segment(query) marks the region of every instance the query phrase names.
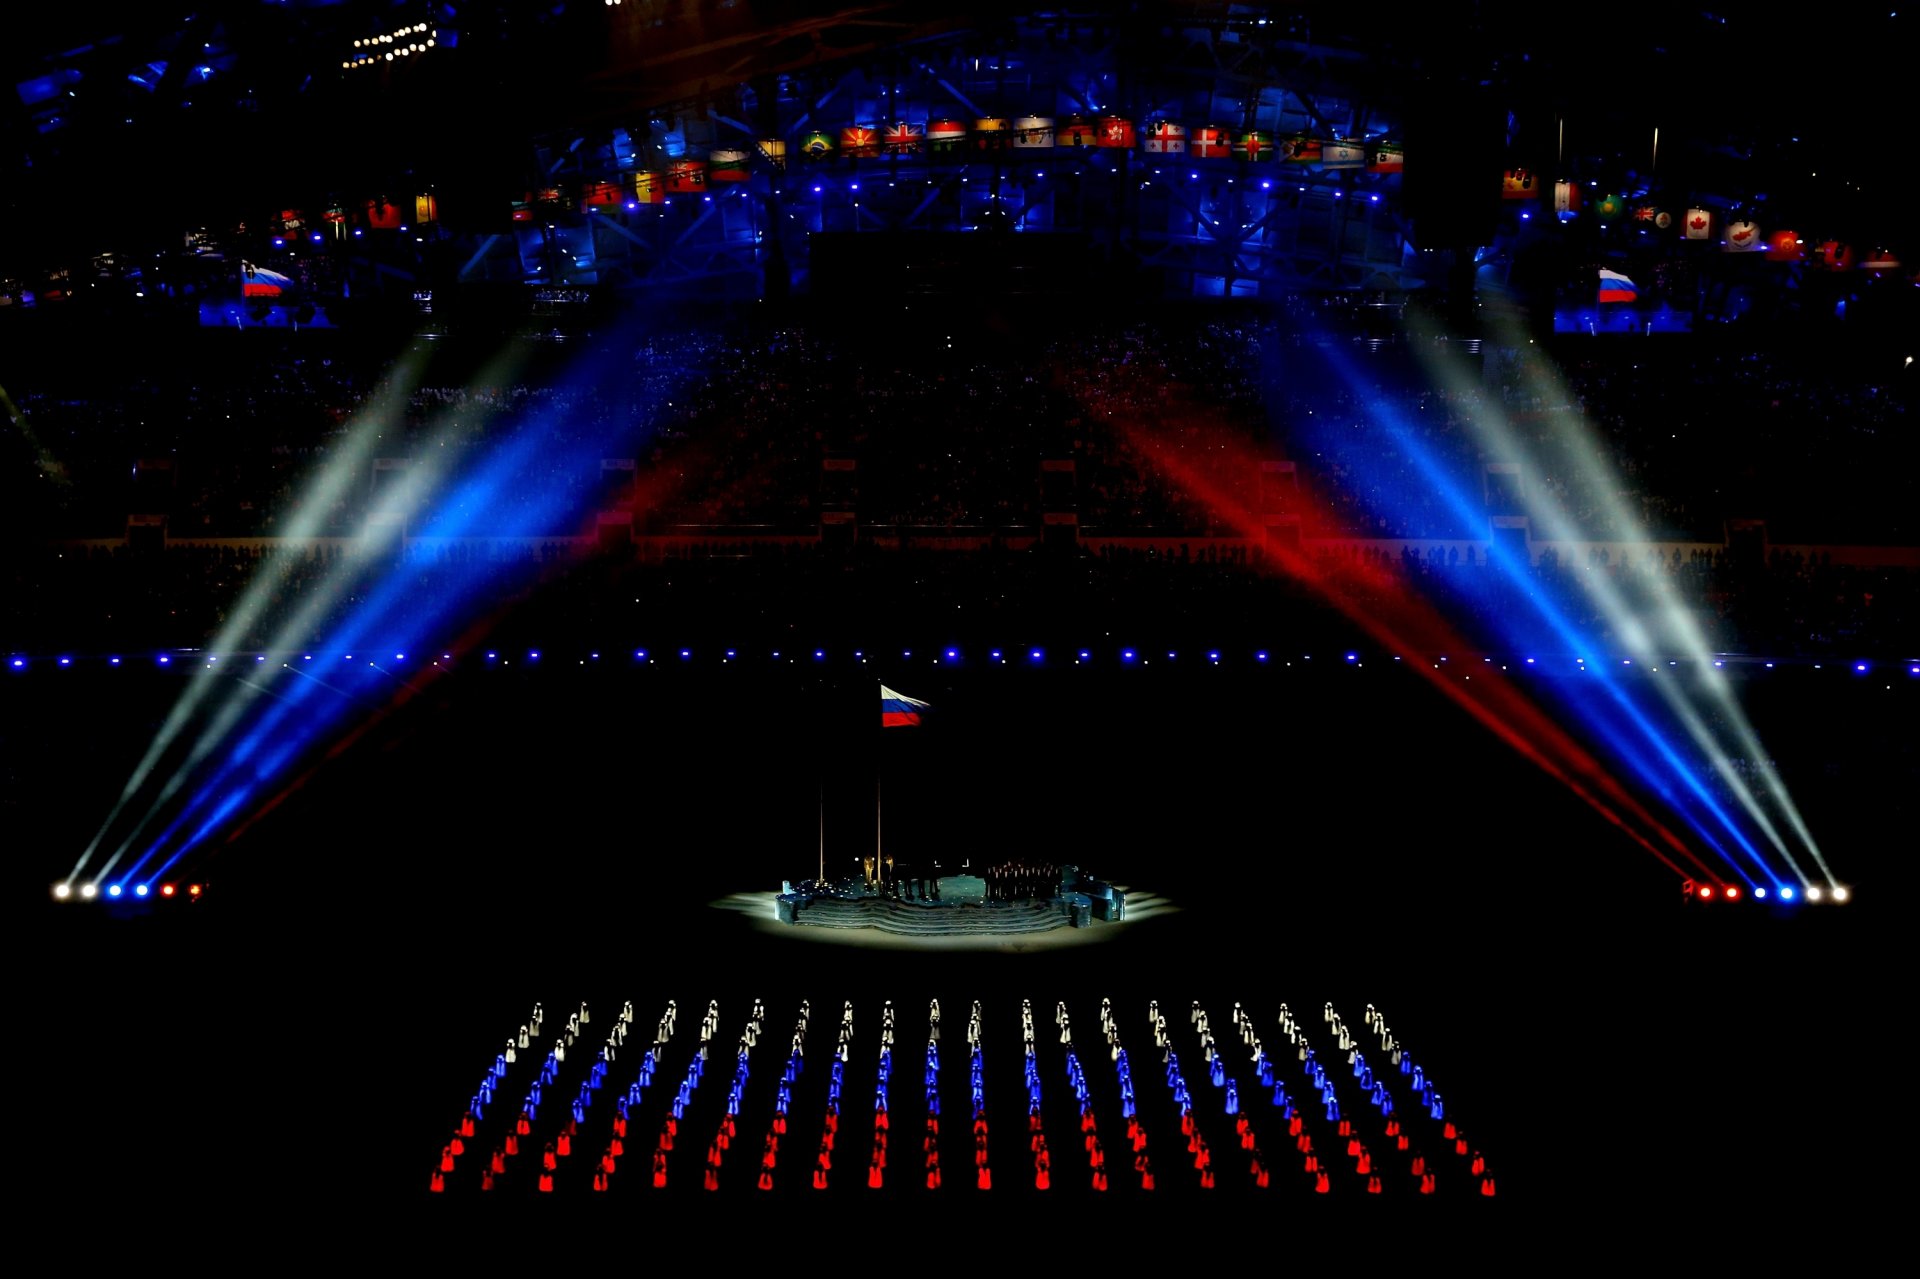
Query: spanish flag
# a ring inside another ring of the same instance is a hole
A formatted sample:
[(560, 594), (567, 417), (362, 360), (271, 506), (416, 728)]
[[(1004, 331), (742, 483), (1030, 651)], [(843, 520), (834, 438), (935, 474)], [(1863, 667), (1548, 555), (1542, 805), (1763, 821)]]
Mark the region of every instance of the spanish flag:
[(880, 688), (882, 707), (882, 727), (918, 726), (922, 723), (920, 712), (931, 708), (929, 703), (903, 695), (882, 684)]

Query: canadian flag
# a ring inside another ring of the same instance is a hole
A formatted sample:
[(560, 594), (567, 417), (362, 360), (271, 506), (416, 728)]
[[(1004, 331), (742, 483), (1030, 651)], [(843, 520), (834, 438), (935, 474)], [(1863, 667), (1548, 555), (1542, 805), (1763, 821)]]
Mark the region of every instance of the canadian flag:
[(1705, 240), (1710, 238), (1712, 219), (1709, 211), (1701, 208), (1690, 208), (1686, 211), (1683, 227), (1684, 238), (1688, 240)]

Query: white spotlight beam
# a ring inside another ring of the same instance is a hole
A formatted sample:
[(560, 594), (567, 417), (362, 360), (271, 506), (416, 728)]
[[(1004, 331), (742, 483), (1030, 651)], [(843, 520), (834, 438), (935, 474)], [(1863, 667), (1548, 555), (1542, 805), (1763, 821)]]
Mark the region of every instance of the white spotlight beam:
[[(1714, 667), (1707, 641), (1669, 581), (1656, 573), (1650, 580), (1658, 615), (1682, 651), (1701, 672), (1717, 710), (1749, 757), (1764, 758), (1764, 751), (1720, 670)], [(1746, 781), (1733, 767), (1730, 754), (1689, 698), (1681, 681), (1655, 681), (1657, 691), (1727, 785), (1732, 795), (1803, 884), (1811, 881)], [(1618, 496), (1624, 488), (1610, 462), (1602, 455), (1589, 424), (1571, 413), (1555, 439), (1569, 448), (1575, 467), (1592, 480), (1615, 527), (1631, 531), (1627, 540), (1651, 541), (1636, 516)], [(1582, 573), (1578, 577), (1587, 595), (1609, 620), (1637, 660), (1644, 662), (1658, 656), (1640, 610), (1633, 608), (1607, 573)], [(1538, 474), (1539, 458), (1513, 431), (1500, 408), (1491, 407), (1466, 415), (1470, 427), (1488, 454), (1528, 459)], [(1525, 486), (1527, 514), (1557, 542), (1586, 541), (1562, 503), (1545, 495), (1537, 484)], [(1765, 774), (1770, 794), (1830, 883), (1833, 877), (1777, 775)], [(1463, 389), (1467, 380), (1455, 362), (1425, 357), (1429, 366), (1451, 389)], [(1557, 378), (1544, 373), (1539, 388), (1546, 403), (1566, 403), (1570, 392)]]
[[(211, 724), (198, 736), (188, 757), (175, 770), (134, 828), (122, 841), (98, 874), (110, 874), (166, 805), (191, 778), (198, 767), (223, 744), (259, 696), (257, 685), (254, 692), (233, 691), (220, 707)], [(447, 422), (426, 442), (421, 463), (406, 470), (401, 481), (385, 491), (369, 515), (370, 524), (402, 516), (416, 509), (438, 486), (458, 456), (457, 427)], [(277, 650), (303, 642), (370, 567), (365, 558), (348, 563), (319, 589), (307, 591), (295, 613), (280, 627), (268, 646)], [(291, 711), (269, 712), (276, 722)], [(212, 669), (203, 666), (202, 676)], [(359, 457), (363, 469), (367, 458)]]
[[(319, 530), (356, 475), (362, 473), (383, 430), (404, 406), (419, 374), (422, 357), (405, 357), (366, 407), (356, 413), (344, 445), (319, 470), (292, 510), (283, 536), (292, 539), (313, 537)], [(69, 881), (83, 873), (106, 834), (212, 690), (215, 671), (203, 663), (175, 703), (101, 825), (68, 874)], [(293, 566), (290, 557), (276, 556), (253, 578), (212, 642), (214, 652), (235, 649), (259, 620), (284, 585)]]
[[(327, 463), (297, 507), (288, 537), (312, 537), (349, 487), (365, 474), (385, 427), (389, 426), (417, 382), (424, 357), (413, 353), (381, 389), (377, 411), (361, 414), (346, 447)], [(131, 832), (121, 842), (98, 875), (108, 874), (204, 761), (225, 741), (260, 694), (256, 686), (251, 692), (232, 691)], [(434, 491), (459, 454), (460, 425), (446, 419), (420, 449), (420, 462), (406, 471), (400, 482), (384, 491), (370, 514), (370, 523), (402, 515), (418, 507)], [(280, 649), (302, 644), (367, 570), (366, 560), (347, 559), (317, 589), (309, 589), (269, 642), (269, 648)], [(148, 781), (161, 752), (174, 741), (211, 690), (213, 668), (203, 664), (183, 700), (174, 710), (70, 878), (76, 877), (133, 795)], [(286, 568), (277, 564), (277, 574), (251, 582), (233, 616), (214, 646), (232, 646), (259, 619), (285, 580)], [(512, 378), (513, 362), (503, 355), (481, 373), (481, 385)]]

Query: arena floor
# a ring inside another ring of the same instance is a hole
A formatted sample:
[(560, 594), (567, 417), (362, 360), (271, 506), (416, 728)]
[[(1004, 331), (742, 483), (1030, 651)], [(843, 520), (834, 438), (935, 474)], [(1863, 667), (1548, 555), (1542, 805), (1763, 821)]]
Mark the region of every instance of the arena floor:
[[(1761, 731), (1858, 900), (1802, 913), (1681, 905), (1672, 876), (1411, 679), (1357, 672), (1219, 680), (1206, 669), (1132, 682), (1063, 670), (892, 678), (949, 711), (917, 732), (879, 737), (839, 703), (865, 694), (866, 674), (593, 672), (556, 666), (539, 674), (458, 676), (331, 765), (202, 870), (210, 890), (198, 905), (122, 912), (50, 903), (31, 908), (26, 1066), (49, 1105), (28, 1117), (48, 1213), (218, 1223), (235, 1232), (333, 1212), (428, 1237), (530, 1214), (581, 1214), (604, 1225), (697, 1223), (709, 1240), (736, 1222), (805, 1223), (825, 1211), (916, 1228), (958, 1218), (1037, 1235), (1177, 1239), (1196, 1224), (1300, 1235), (1374, 1219), (1436, 1232), (1606, 1222), (1616, 1241), (1673, 1227), (1855, 1212), (1881, 1103), (1845, 1044), (1872, 1040), (1884, 1022), (1880, 924), (1900, 889), (1885, 837), (1911, 825), (1911, 695), (1803, 686), (1750, 698)], [(1160, 910), (1082, 945), (1009, 951), (828, 945), (766, 927), (724, 902), (812, 872), (824, 782), (830, 856), (851, 860), (871, 837), (874, 768), (882, 769), (890, 847), (1046, 850), (1156, 897)], [(6, 741), (19, 899), (40, 900), (166, 706), (167, 686), (154, 681), (111, 698), (99, 684), (10, 688)], [(509, 1168), (484, 1195), (478, 1184), (545, 1052), (521, 1053), (438, 1195), (429, 1186), (464, 1110), (507, 1036), (541, 1003), (547, 1047), (583, 1000), (592, 1011)], [(1362, 1024), (1370, 1002), (1423, 1067), (1498, 1186), (1491, 1199)], [(1375, 1196), (1302, 1075), (1278, 1016), (1284, 1002), (1330, 1073), (1346, 1117), (1389, 1173)], [(604, 1192), (593, 1169), (669, 999), (680, 1018)], [(691, 1099), (661, 1188), (648, 1163), (709, 1000), (718, 1006), (711, 1063)], [(634, 1022), (545, 1194), (538, 1166), (626, 1001)], [(1332, 1176), (1323, 1196), (1230, 1020), (1240, 1002)], [(776, 1084), (802, 999), (813, 1009), (808, 1046), (769, 1190), (757, 1185)], [(1217, 1176), (1203, 1187), (1147, 1018), (1150, 1000), (1164, 1011)], [(925, 1186), (923, 1060), (930, 999), (943, 1008), (941, 1187)], [(855, 1018), (829, 1185), (812, 1186), (834, 1031), (847, 1000)], [(1141, 1191), (1099, 1011), (1108, 998), (1127, 1051), (1156, 1186)], [(1351, 1075), (1322, 1009), (1330, 1000), (1363, 1045), (1412, 1141), (1404, 1153)], [(715, 1190), (703, 1178), (741, 1032), (757, 999), (765, 1016)], [(1205, 1007), (1271, 1177), (1259, 1186), (1188, 1015)], [(868, 1186), (881, 1009), (896, 1010), (889, 1159), (880, 1189)], [(1031, 1000), (1052, 1178), (1037, 1191), (1025, 1113), (1020, 1008)], [(974, 1180), (965, 1025), (979, 1000), (991, 1191)], [(1096, 1190), (1054, 1012), (1065, 1001), (1110, 1176)], [(1429, 1197), (1409, 1168), (1421, 1152), (1439, 1169)]]

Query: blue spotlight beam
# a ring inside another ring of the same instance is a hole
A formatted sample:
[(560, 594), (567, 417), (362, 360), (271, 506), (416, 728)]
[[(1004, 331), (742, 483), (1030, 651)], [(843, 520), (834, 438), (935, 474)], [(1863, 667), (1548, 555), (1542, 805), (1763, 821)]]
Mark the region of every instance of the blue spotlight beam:
[[(525, 416), (509, 435), (434, 495), (417, 535), (427, 540), (485, 535), (505, 541), (536, 538), (583, 514), (598, 477), (596, 463), (611, 442), (604, 431), (587, 431), (568, 442), (560, 429), (566, 409), (552, 402)], [(282, 698), (250, 721), (243, 736), (134, 864), (136, 871), (157, 859), (168, 869), (190, 854), (353, 711), (364, 707), (375, 695), (365, 686), (334, 690), (343, 695), (322, 701), (313, 691), (326, 685), (290, 663), (286, 668), (304, 679), (285, 686)], [(504, 566), (483, 560), (457, 561), (444, 569), (445, 590), (424, 598), (408, 575), (405, 554), (316, 648), (331, 652), (408, 652), (457, 626), (482, 590), (506, 572), (530, 571), (534, 567), (520, 560)], [(575, 385), (587, 385), (621, 375), (609, 349), (575, 374)], [(517, 483), (536, 460), (547, 474), (579, 477), (573, 483), (548, 484), (530, 492)], [(169, 855), (167, 847), (183, 831), (188, 831)], [(390, 692), (386, 680), (380, 680), (376, 693)]]
[[(346, 491), (364, 471), (386, 427), (398, 417), (418, 378), (423, 359), (410, 355), (404, 358), (348, 429), (345, 439), (307, 484), (285, 523), (285, 535), (296, 538), (316, 534)], [(194, 719), (203, 701), (213, 692), (213, 670), (203, 664), (172, 708), (99, 828), (69, 872), (69, 881), (83, 873), (105, 836), (135, 796), (140, 793), (165, 752)], [(270, 559), (245, 589), (212, 642), (215, 652), (237, 648), (284, 588), (294, 562), (283, 556)], [(101, 873), (108, 873), (126, 848), (124, 844)]]
[[(1497, 539), (1488, 546), (1489, 561), (1515, 586), (1537, 615), (1575, 653), (1590, 660), (1601, 688), (1614, 705), (1613, 712), (1573, 696), (1568, 702), (1611, 749), (1711, 847), (1750, 885), (1755, 882), (1696, 815), (1674, 796), (1671, 782), (1676, 778), (1760, 868), (1764, 881), (1775, 879), (1758, 852), (1626, 690), (1613, 679), (1588, 640), (1566, 614), (1531, 583), (1526, 568)], [(1375, 400), (1365, 411), (1387, 432), (1421, 476), (1458, 519), (1469, 524), (1484, 517), (1439, 460), (1416, 437), (1391, 409)], [(1660, 770), (1632, 742), (1613, 716), (1622, 714), (1668, 766)], [(1363, 451), (1344, 447), (1337, 438), (1326, 441), (1357, 473), (1366, 474), (1370, 461)], [(1360, 384), (1357, 374), (1345, 356), (1329, 348), (1322, 355), (1350, 384)]]
[[(1701, 665), (1705, 687), (1722, 721), (1750, 759), (1765, 759), (1765, 753), (1751, 724), (1716, 663), (1697, 624), (1665, 579), (1657, 576), (1649, 584), (1660, 614), (1689, 657)], [(1728, 752), (1682, 689), (1664, 685), (1661, 694), (1741, 804), (1804, 885), (1810, 881), (1747, 783), (1734, 769)], [(1556, 423), (1555, 440), (1570, 452), (1573, 464), (1581, 473), (1598, 479), (1597, 491), (1616, 495), (1622, 487), (1611, 463), (1602, 455), (1589, 425), (1575, 413)], [(1769, 796), (1830, 884), (1835, 881), (1818, 845), (1781, 780), (1769, 770), (1760, 775)], [(1469, 415), (1468, 422), (1477, 435), (1500, 449), (1538, 461), (1531, 449), (1525, 449), (1499, 410)], [(1529, 489), (1528, 511), (1560, 540), (1578, 540), (1572, 521), (1559, 501), (1546, 501)], [(1589, 574), (1582, 581), (1596, 603), (1608, 617), (1633, 616), (1608, 577)], [(1616, 497), (1607, 501), (1613, 519), (1622, 527), (1639, 528), (1639, 519)], [(1547, 403), (1568, 403), (1564, 386), (1546, 373)], [(1622, 628), (1643, 652), (1652, 647), (1642, 627)]]

